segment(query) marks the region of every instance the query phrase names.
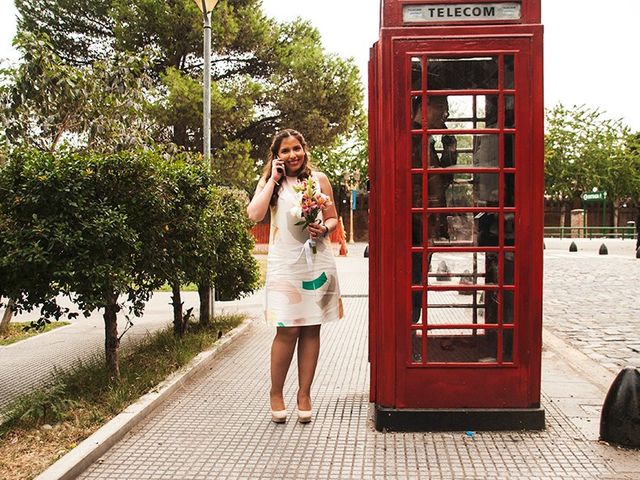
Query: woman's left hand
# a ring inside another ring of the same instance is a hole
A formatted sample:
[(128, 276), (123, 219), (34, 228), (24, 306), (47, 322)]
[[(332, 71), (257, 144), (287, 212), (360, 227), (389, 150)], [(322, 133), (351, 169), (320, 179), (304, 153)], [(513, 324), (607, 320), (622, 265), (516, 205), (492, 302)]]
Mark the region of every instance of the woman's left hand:
[(313, 224), (309, 224), (308, 229), (309, 229), (310, 237), (315, 240), (315, 239), (323, 237), (327, 231), (327, 229), (323, 223), (311, 223)]

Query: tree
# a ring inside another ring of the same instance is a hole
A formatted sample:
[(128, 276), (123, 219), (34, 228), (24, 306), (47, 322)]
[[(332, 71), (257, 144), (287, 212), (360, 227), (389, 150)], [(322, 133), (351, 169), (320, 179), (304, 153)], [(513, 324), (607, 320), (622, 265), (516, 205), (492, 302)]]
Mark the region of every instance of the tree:
[(140, 315), (152, 291), (163, 282), (152, 267), (156, 261), (163, 231), (166, 206), (158, 180), (158, 167), (152, 154), (124, 152), (110, 155), (83, 154), (63, 152), (54, 154), (33, 150), (21, 151), (14, 151), (0, 174), (0, 295), (15, 299), (18, 310), (30, 310), (41, 304), (40, 324), (69, 313), (57, 305), (56, 298), (58, 294), (69, 296), (85, 315), (96, 308), (104, 311), (106, 361), (112, 375), (119, 377), (117, 313), (126, 305), (132, 314)]
[(163, 231), (157, 251), (157, 260), (150, 266), (156, 270), (156, 275), (169, 283), (172, 293), (174, 334), (183, 336), (187, 328), (189, 316), (183, 313), (183, 303), (181, 299), (181, 286), (186, 283), (199, 281), (198, 272), (203, 268), (213, 272), (212, 265), (202, 266), (200, 249), (212, 249), (212, 241), (207, 242), (206, 232), (202, 231), (203, 219), (211, 204), (211, 176), (207, 167), (202, 163), (202, 157), (184, 152), (166, 156), (167, 160), (160, 159), (158, 163), (163, 167), (161, 178), (163, 195), (166, 203), (165, 213), (166, 217), (163, 221)]
[(61, 146), (107, 152), (143, 146), (152, 141), (149, 133), (152, 129), (145, 111), (146, 95), (151, 83), (144, 73), (145, 59), (118, 54), (111, 58), (95, 62), (89, 66), (75, 67), (64, 63), (45, 34), (40, 39), (29, 33), (20, 33), (13, 42), (22, 53), (22, 59), (18, 66), (3, 72), (3, 88), (0, 92), (2, 103), (1, 119), (5, 127), (6, 140), (10, 145), (32, 147), (45, 151), (53, 151)]
[[(263, 15), (259, 0), (222, 0), (215, 9), (212, 36), (213, 97), (213, 152), (237, 149), (238, 142), (250, 142), (253, 159), (263, 156), (275, 131), (290, 126), (304, 132), (310, 144), (316, 146), (330, 145), (337, 136), (350, 130), (362, 112), (362, 89), (355, 64), (324, 53), (318, 31), (308, 23), (299, 20), (281, 25)], [(45, 5), (16, 0), (19, 16), (18, 31), (48, 34), (61, 58), (73, 65), (87, 65), (120, 51), (141, 55), (149, 51), (161, 105), (157, 121), (164, 126), (163, 136), (190, 150), (199, 149), (201, 136), (200, 97), (196, 88), (202, 71), (202, 16), (192, 0), (145, 0), (134, 2), (119, 0), (43, 0)]]
[(591, 191), (594, 187), (601, 191), (606, 191), (614, 207), (614, 222), (617, 223), (619, 205), (635, 195), (640, 181), (640, 171), (628, 145), (629, 131), (620, 120), (612, 120), (605, 118), (603, 112), (583, 106), (567, 108), (559, 104), (547, 113), (547, 132), (545, 136), (545, 194), (549, 197), (563, 202), (563, 215), (567, 202), (578, 204), (583, 193)]

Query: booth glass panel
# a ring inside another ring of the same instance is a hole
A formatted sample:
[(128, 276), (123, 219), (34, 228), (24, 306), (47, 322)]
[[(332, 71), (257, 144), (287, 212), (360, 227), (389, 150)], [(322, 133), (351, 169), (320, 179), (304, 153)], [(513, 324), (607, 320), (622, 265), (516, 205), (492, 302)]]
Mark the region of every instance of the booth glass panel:
[(422, 340), (423, 336), (421, 330), (414, 330), (412, 333), (411, 343), (412, 361), (416, 363), (420, 363), (423, 361), (422, 350)]
[(515, 246), (515, 213), (504, 213), (504, 246)]
[(487, 206), (494, 207), (498, 206), (499, 198), (499, 174), (487, 173), (478, 173), (473, 175), (472, 193), (473, 197), (473, 204), (468, 206), (476, 206), (480, 207)]
[(478, 57), (456, 58), (429, 58), (427, 62), (427, 90), (449, 90), (454, 89), (458, 90), (469, 89), (498, 89), (498, 56), (476, 56)]
[[(427, 175), (427, 183), (429, 187), (429, 207), (453, 207), (457, 208), (470, 207), (498, 207), (499, 193), (500, 173), (459, 173), (453, 174), (438, 172)], [(506, 206), (513, 206), (513, 198), (510, 205), (505, 202)], [(443, 191), (444, 196), (436, 194)]]
[(514, 331), (511, 329), (503, 329), (502, 332), (502, 345), (503, 349), (502, 356), (502, 362), (513, 362), (513, 347)]
[(504, 95), (504, 128), (515, 128), (516, 124), (515, 123), (515, 107), (516, 109), (515, 102), (515, 95)]
[(427, 138), (427, 156), (429, 168), (454, 168), (458, 166), (472, 165), (473, 139), (472, 135), (448, 135), (429, 135)]
[(414, 130), (418, 130), (422, 129), (423, 124), (422, 105), (422, 96), (412, 96), (411, 99), (411, 110), (412, 114), (411, 119), (411, 128)]
[(427, 214), (428, 238), (428, 245), (433, 246), (474, 246), (476, 241), (475, 236), (474, 217), (474, 213), (458, 213), (454, 214), (440, 213)]
[(480, 300), (482, 291), (473, 289), (465, 290), (454, 289), (452, 290), (430, 290), (427, 297), (428, 301), (427, 308), (427, 326), (431, 327), (435, 325), (465, 325), (489, 323), (498, 323), (491, 321), (487, 321), (487, 316), (485, 311), (486, 307)]
[(422, 262), (422, 252), (412, 252), (412, 286), (419, 286), (423, 285)]
[(496, 363), (498, 355), (498, 331), (494, 329), (471, 328), (473, 329), (429, 329), (427, 337), (427, 361), (431, 363)]
[(504, 89), (514, 89), (514, 82), (515, 66), (514, 55), (505, 55), (503, 58), (504, 64), (503, 62), (504, 74)]
[(417, 91), (422, 90), (422, 61), (420, 57), (411, 57), (411, 76), (412, 90)]
[(427, 129), (447, 129), (454, 130), (484, 128), (497, 128), (498, 120), (498, 95), (491, 94), (487, 95), (473, 94), (475, 95), (431, 95), (427, 97)]
[(473, 141), (473, 167), (490, 168), (499, 168), (499, 136), (496, 134), (481, 134), (479, 135), (475, 135)]
[(423, 247), (423, 218), (422, 214), (418, 213), (414, 213), (412, 216), (412, 247)]
[(516, 168), (515, 140), (515, 134), (504, 134), (504, 168)]
[(421, 174), (413, 174), (412, 177), (412, 208), (421, 208), (423, 204), (422, 201), (423, 187), (422, 183), (423, 175)]
[(412, 324), (417, 324), (422, 323), (422, 318), (424, 291), (414, 291), (411, 293), (412, 309)]
[[(440, 285), (444, 286), (461, 285), (498, 285), (498, 274), (497, 253), (493, 252), (435, 252), (429, 255), (429, 264), (431, 268), (427, 278), (428, 285)], [(461, 294), (468, 293), (464, 290)]]
[(504, 175), (504, 186), (503, 191), (504, 195), (503, 204), (504, 207), (515, 207), (515, 174), (508, 173)]
[(423, 141), (422, 143), (423, 138), (421, 134), (417, 135), (412, 135), (412, 168), (418, 169), (423, 168), (422, 155), (422, 149)]
[(503, 285), (514, 285), (515, 259), (515, 252), (503, 252)]
[(514, 299), (515, 295), (514, 291), (506, 290), (502, 294), (503, 298), (502, 307), (502, 314), (503, 324), (509, 324), (509, 325), (514, 323)]

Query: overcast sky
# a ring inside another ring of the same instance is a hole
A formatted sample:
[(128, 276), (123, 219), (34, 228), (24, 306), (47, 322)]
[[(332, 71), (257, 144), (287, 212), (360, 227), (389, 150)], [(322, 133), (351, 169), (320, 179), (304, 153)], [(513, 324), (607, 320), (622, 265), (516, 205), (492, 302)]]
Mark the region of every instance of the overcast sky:
[[(640, 84), (640, 63), (636, 50), (639, 44), (638, 23), (640, 16), (640, 0), (609, 0), (605, 2), (592, 0), (542, 0), (543, 15), (542, 20), (545, 27), (545, 105), (549, 108), (561, 100), (565, 105), (584, 104), (604, 110), (609, 118), (622, 118), (633, 130), (640, 130), (640, 96), (637, 89)], [(325, 48), (344, 57), (353, 57), (365, 76), (369, 47), (378, 38), (380, 0), (262, 0), (265, 13), (280, 20), (290, 20), (298, 16), (309, 20), (320, 30)], [(11, 40), (15, 32), (15, 10), (12, 0), (0, 0), (0, 58), (16, 59), (16, 55), (11, 46)]]

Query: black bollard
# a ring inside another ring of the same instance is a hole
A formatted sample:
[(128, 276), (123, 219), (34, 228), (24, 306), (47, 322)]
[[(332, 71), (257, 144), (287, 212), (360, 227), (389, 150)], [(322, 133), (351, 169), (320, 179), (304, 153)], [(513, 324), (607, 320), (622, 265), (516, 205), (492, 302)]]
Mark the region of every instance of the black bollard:
[(639, 259), (640, 259), (640, 247), (638, 247), (638, 249), (636, 251), (636, 258)]
[(368, 258), (369, 256), (369, 245), (367, 244), (364, 251), (364, 258)]
[(571, 245), (570, 243), (569, 251), (572, 252), (577, 252), (578, 250), (577, 245), (572, 241)]
[(627, 367), (620, 372), (612, 383), (605, 400), (602, 411), (600, 425), (600, 439), (610, 443), (628, 447), (640, 448), (640, 372), (637, 368)]
[(547, 243), (543, 242), (543, 250), (547, 249), (546, 248), (546, 244)]
[(608, 250), (605, 244), (603, 243), (600, 248), (599, 250), (599, 254), (602, 255), (606, 255), (608, 254)]

